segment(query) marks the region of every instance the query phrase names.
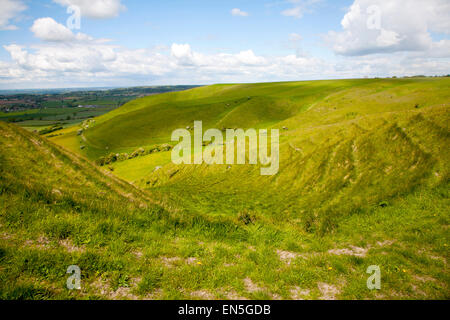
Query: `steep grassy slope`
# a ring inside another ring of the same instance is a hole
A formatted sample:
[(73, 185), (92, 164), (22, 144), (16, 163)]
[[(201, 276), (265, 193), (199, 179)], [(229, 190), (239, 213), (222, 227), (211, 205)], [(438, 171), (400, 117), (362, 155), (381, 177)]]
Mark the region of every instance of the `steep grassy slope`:
[(349, 80), (336, 82), (331, 81), (282, 83), (246, 85), (216, 85), (178, 92), (137, 99), (114, 111), (96, 119), (96, 125), (85, 131), (82, 136), (77, 137), (75, 127), (65, 136), (58, 137), (55, 141), (64, 145), (83, 145), (87, 147), (81, 152), (93, 159), (111, 152), (130, 152), (142, 146), (151, 146), (155, 144), (168, 142), (173, 130), (193, 125), (193, 120), (202, 120), (205, 128), (240, 127), (267, 127), (286, 119), (304, 110), (319, 99), (345, 88), (351, 88), (369, 83), (365, 80)]
[(280, 150), (280, 171), (276, 176), (267, 177), (259, 175), (259, 167), (244, 165), (226, 166), (176, 166), (170, 162), (170, 152), (162, 152), (117, 163), (111, 166), (115, 174), (151, 191), (155, 198), (162, 198), (176, 206), (207, 214), (222, 215), (235, 217), (245, 209), (256, 215), (276, 220), (281, 217), (297, 221), (307, 231), (325, 233), (331, 231), (343, 217), (407, 194), (421, 185), (433, 186), (449, 180), (449, 121), (450, 79), (417, 78), (413, 79), (382, 79), (271, 83), (240, 85), (218, 85), (137, 100), (102, 117), (79, 138), (86, 146), (88, 156), (117, 152), (130, 152), (138, 148), (169, 142), (172, 130), (193, 125), (193, 120), (202, 120), (205, 128), (278, 128), (282, 131)]
[[(260, 176), (259, 166), (173, 165), (170, 160), (170, 152), (162, 151), (111, 164), (101, 171), (86, 161), (49, 142), (10, 126), (2, 125), (0, 162), (2, 170), (1, 253), (2, 294), (6, 297), (16, 297), (35, 288), (22, 285), (18, 275), (24, 273), (28, 280), (37, 276), (39, 287), (51, 291), (47, 296), (101, 297), (200, 298), (434, 298), (448, 299), (449, 274), (447, 269), (449, 234), (449, 124), (450, 78), (348, 80), (213, 86), (138, 99), (85, 125), (81, 134), (74, 128), (64, 130), (53, 141), (92, 160), (110, 153), (127, 152), (169, 143), (172, 130), (192, 126), (194, 120), (202, 120), (205, 128), (280, 128), (280, 172), (274, 176)], [(87, 270), (85, 290), (79, 295), (63, 290), (65, 266), (69, 261)], [(382, 291), (371, 291), (366, 288), (367, 266), (376, 264), (382, 268)], [(113, 174), (131, 182), (143, 191), (114, 178)], [(151, 204), (149, 199), (163, 206), (165, 210)], [(48, 265), (58, 265), (57, 271), (49, 270)], [(105, 202), (97, 195), (111, 195)], [(35, 162), (33, 154), (42, 158)]]
[[(347, 216), (333, 232), (324, 237), (308, 232), (289, 219), (267, 220), (260, 216), (250, 222), (245, 214), (237, 218), (217, 217), (179, 208), (169, 209), (172, 213), (151, 204), (146, 194), (98, 169), (85, 160), (26, 131), (0, 122), (0, 297), (4, 299), (137, 299), (141, 298), (160, 299), (232, 299), (245, 298), (268, 299), (373, 299), (448, 298), (449, 275), (446, 268), (449, 242), (448, 228), (449, 184), (444, 182), (432, 188), (422, 187), (385, 207), (373, 207), (357, 215)], [(382, 291), (371, 291), (366, 288), (367, 266), (380, 265), (382, 272)], [(82, 291), (66, 290), (67, 267), (76, 264), (82, 271)]]
[[(173, 130), (193, 125), (193, 120), (202, 120), (205, 128), (241, 127), (242, 128), (281, 127), (286, 124), (290, 129), (334, 123), (368, 114), (392, 111), (410, 110), (416, 105), (421, 107), (432, 106), (448, 102), (450, 81), (448, 78), (431, 79), (414, 79), (371, 79), (250, 84), (246, 85), (215, 85), (186, 91), (153, 96), (135, 100), (122, 107), (96, 119), (96, 124), (84, 132), (83, 136), (77, 137), (75, 130), (71, 133), (71, 138), (78, 141), (78, 145), (87, 146), (82, 152), (93, 159), (111, 152), (131, 152), (137, 148), (170, 141), (170, 136)], [(60, 137), (56, 139), (67, 139), (67, 137)]]
[[(227, 165), (215, 166), (179, 166), (170, 164), (140, 180), (140, 186), (150, 188), (153, 193), (169, 199), (179, 201), (179, 205), (211, 214), (235, 215), (246, 209), (258, 216), (270, 217), (275, 220), (281, 217), (297, 221), (307, 230), (325, 232), (331, 231), (342, 217), (407, 194), (420, 185), (433, 186), (449, 180), (449, 154), (445, 147), (449, 145), (448, 107), (431, 107), (418, 111), (398, 112), (370, 116), (337, 124), (299, 130), (291, 134), (296, 136), (285, 140), (280, 146), (280, 172), (274, 177), (261, 176), (257, 167), (235, 165), (229, 169)], [(125, 170), (127, 162), (117, 164), (119, 170)], [(134, 168), (131, 163), (129, 170)]]
[(0, 122), (0, 278), (0, 298), (27, 298), (68, 297), (68, 291), (64, 292), (64, 271), (70, 264), (84, 264), (84, 277), (89, 278), (99, 272), (124, 268), (120, 256), (110, 256), (111, 250), (121, 250), (120, 241), (130, 241), (130, 226), (126, 223), (132, 218), (143, 223), (165, 212), (161, 208), (151, 203), (144, 193), (125, 182), (103, 172), (85, 160), (20, 128)]

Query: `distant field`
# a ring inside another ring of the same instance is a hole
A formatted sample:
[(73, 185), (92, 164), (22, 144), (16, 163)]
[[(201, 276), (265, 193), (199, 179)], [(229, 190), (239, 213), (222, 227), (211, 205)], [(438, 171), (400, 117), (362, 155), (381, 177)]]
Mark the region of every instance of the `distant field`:
[(33, 130), (38, 130), (56, 125), (61, 125), (65, 127), (77, 124), (87, 119), (96, 117), (113, 110), (115, 107), (82, 108), (81, 108), (56, 108), (36, 109), (13, 113), (0, 113), (0, 121), (15, 122), (21, 126)]
[[(65, 128), (74, 124), (80, 123), (86, 119), (100, 116), (124, 104), (141, 96), (151, 95), (188, 89), (197, 86), (157, 86), (153, 87), (112, 88), (108, 89), (79, 89), (80, 91), (66, 89), (44, 90), (32, 90), (2, 91), (0, 95), (0, 121), (18, 123), (23, 127), (30, 130), (44, 130), (56, 126)], [(90, 108), (80, 107), (81, 106), (90, 106)]]

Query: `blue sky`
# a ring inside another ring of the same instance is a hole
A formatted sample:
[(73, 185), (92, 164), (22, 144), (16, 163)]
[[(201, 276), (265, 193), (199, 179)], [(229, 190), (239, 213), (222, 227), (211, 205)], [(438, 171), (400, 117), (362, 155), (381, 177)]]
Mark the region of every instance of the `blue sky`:
[[(0, 5), (3, 9), (0, 15), (0, 88), (74, 87), (79, 86), (121, 86), (167, 84), (204, 84), (224, 82), (248, 82), (297, 80), (425, 74), (450, 74), (450, 47), (449, 32), (450, 2), (446, 0), (421, 1), (417, 0), (252, 0), (230, 1), (178, 0), (156, 1), (121, 0), (0, 0)], [(66, 10), (71, 4), (81, 11), (81, 29), (70, 29), (67, 20), (70, 15)]]

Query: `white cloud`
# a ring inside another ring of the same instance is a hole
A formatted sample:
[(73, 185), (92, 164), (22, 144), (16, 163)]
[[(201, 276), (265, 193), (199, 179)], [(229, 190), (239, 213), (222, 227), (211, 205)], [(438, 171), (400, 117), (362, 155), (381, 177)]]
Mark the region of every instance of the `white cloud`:
[(120, 13), (127, 8), (121, 3), (121, 0), (53, 0), (54, 2), (67, 7), (72, 6), (78, 6), (81, 10), (81, 15), (91, 18), (98, 19), (104, 19), (117, 17)]
[(236, 53), (226, 53), (204, 54), (193, 50), (189, 44), (172, 44), (169, 50), (165, 49), (154, 50), (150, 49), (131, 50), (113, 45), (109, 43), (96, 40), (89, 41), (49, 42), (30, 47), (19, 46), (14, 44), (3, 47), (11, 55), (12, 63), (0, 62), (0, 86), (6, 84), (10, 85), (15, 83), (21, 86), (32, 85), (62, 86), (66, 83), (72, 86), (78, 84), (88, 85), (90, 83), (110, 85), (123, 85), (140, 83), (144, 84), (153, 83), (166, 83), (173, 84), (188, 83), (242, 82), (263, 81), (274, 79), (297, 79), (303, 75), (312, 74), (321, 68), (317, 59), (291, 57), (287, 58), (275, 57), (265, 57), (255, 54), (253, 50), (246, 50)]
[[(129, 49), (115, 45), (104, 39), (95, 39), (84, 34), (73, 34), (69, 29), (50, 18), (43, 18), (35, 21), (31, 29), (34, 35), (45, 42), (32, 46), (21, 46), (14, 44), (2, 46), (10, 55), (11, 61), (0, 61), (0, 87), (29, 87), (94, 86), (118, 86), (160, 84), (206, 84), (222, 82), (248, 82), (343, 78), (371, 76), (395, 76), (422, 74), (429, 75), (450, 73), (450, 40), (430, 41), (423, 51), (405, 52), (395, 52), (388, 55), (374, 53), (371, 57), (361, 56), (339, 56), (331, 60), (325, 60), (305, 54), (300, 46), (302, 38), (298, 33), (289, 34), (290, 50), (297, 50), (297, 54), (291, 54), (283, 56), (262, 56), (249, 49), (234, 53), (222, 52), (205, 54), (197, 51), (189, 44), (174, 43), (170, 46), (159, 46), (153, 49)], [(385, 49), (401, 45), (404, 40), (404, 31), (386, 26), (382, 19), (381, 30), (377, 30), (369, 44)], [(361, 24), (361, 11), (350, 9), (342, 23), (344, 31), (355, 32), (355, 21)], [(333, 45), (350, 46), (361, 46), (360, 40), (337, 43), (336, 38), (349, 36), (344, 32), (335, 34)], [(443, 28), (447, 22), (435, 20), (433, 28)]]
[(235, 8), (231, 10), (231, 14), (234, 16), (238, 16), (245, 17), (249, 16), (249, 14), (247, 12), (243, 11), (242, 10), (238, 8)]
[[(34, 33), (35, 37), (39, 38), (41, 40), (51, 42), (59, 42), (78, 41), (83, 42), (93, 41), (94, 39), (86, 34), (80, 33), (75, 34), (69, 29), (65, 26), (56, 22), (54, 19), (47, 17), (35, 20), (30, 30)], [(105, 39), (100, 39), (99, 41), (105, 41)]]
[(44, 86), (50, 87), (73, 86), (113, 86), (141, 85), (152, 84), (205, 84), (223, 82), (249, 82), (361, 77), (368, 76), (382, 76), (426, 74), (430, 75), (450, 73), (450, 61), (438, 53), (450, 49), (450, 41), (442, 40), (432, 48), (434, 56), (416, 53), (407, 55), (402, 53), (392, 54), (388, 56), (377, 54), (370, 57), (342, 57), (333, 62), (305, 55), (267, 56), (258, 55), (252, 50), (230, 53), (221, 52), (212, 54), (206, 54), (196, 51), (188, 44), (172, 44), (170, 48), (160, 47), (153, 49), (138, 49), (132, 50), (114, 45), (105, 41), (88, 38), (82, 41), (54, 42), (45, 42), (37, 46), (26, 47), (13, 44), (4, 46), (11, 56), (12, 62), (0, 62), (0, 87), (11, 86), (21, 87)]
[(171, 55), (174, 59), (175, 64), (181, 67), (188, 67), (205, 68), (210, 69), (215, 67), (228, 68), (244, 66), (254, 66), (263, 65), (266, 63), (266, 59), (262, 57), (256, 56), (252, 50), (242, 51), (236, 54), (231, 54), (221, 53), (213, 55), (207, 55), (192, 51), (190, 44), (177, 44), (173, 43), (171, 47)]
[(294, 8), (287, 9), (283, 11), (282, 10), (282, 15), (291, 17), (300, 18), (303, 16), (303, 12), (301, 7), (292, 7)]
[(180, 59), (188, 58), (192, 58), (192, 52), (191, 48), (189, 44), (178, 44), (174, 43), (171, 47), (171, 53), (175, 58)]
[(48, 18), (42, 18), (35, 20), (30, 30), (33, 32), (36, 37), (42, 40), (47, 41), (67, 41), (72, 40), (76, 37), (68, 28), (63, 25), (58, 23), (51, 18), (47, 17)]
[(14, 25), (10, 24), (10, 20), (14, 19), (19, 14), (27, 8), (21, 1), (13, 0), (0, 0), (0, 30), (15, 30), (18, 28)]
[(293, 7), (285, 10), (281, 12), (282, 15), (299, 19), (302, 18), (305, 13), (308, 13), (312, 11), (312, 7), (316, 4), (322, 1), (323, 0), (288, 0), (289, 3), (293, 4)]
[(242, 51), (235, 56), (238, 61), (242, 64), (248, 66), (258, 66), (265, 65), (267, 62), (265, 58), (256, 56), (252, 50), (245, 50), (247, 51)]
[(197, 55), (199, 54), (193, 53), (189, 44), (178, 44), (174, 43), (171, 47), (171, 56), (175, 58), (177, 63), (180, 65), (189, 66), (198, 65), (202, 59), (202, 58)]
[(406, 0), (355, 0), (342, 20), (341, 24), (344, 31), (338, 32), (330, 31), (325, 39), (332, 45), (335, 52), (342, 55), (354, 56), (378, 53), (388, 53), (410, 51), (418, 51), (423, 52), (428, 51), (435, 45), (432, 39), (431, 32), (450, 33), (450, 2), (446, 0)]
[(429, 2), (426, 8), (428, 17), (427, 21), (428, 25), (430, 31), (448, 34), (450, 34), (450, 1), (446, 0), (434, 0)]
[(58, 81), (58, 76), (64, 75), (68, 77), (75, 77), (78, 72), (81, 76), (89, 74), (100, 74), (108, 69), (106, 64), (113, 62), (118, 58), (113, 47), (106, 45), (96, 45), (94, 44), (87, 46), (77, 42), (75, 45), (71, 44), (60, 46), (53, 44), (48, 44), (28, 49), (14, 44), (3, 47), (10, 53), (12, 59), (16, 63), (15, 68), (27, 72), (29, 76), (38, 79), (43, 76), (48, 77), (55, 77), (55, 79), (49, 79), (46, 81)]

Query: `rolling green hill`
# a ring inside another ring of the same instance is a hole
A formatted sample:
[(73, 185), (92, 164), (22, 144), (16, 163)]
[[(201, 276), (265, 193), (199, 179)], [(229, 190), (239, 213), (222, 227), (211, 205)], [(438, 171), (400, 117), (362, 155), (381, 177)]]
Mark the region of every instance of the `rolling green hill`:
[(448, 103), (450, 79), (446, 78), (416, 78), (412, 79), (372, 79), (251, 84), (245, 85), (217, 85), (137, 99), (116, 110), (97, 118), (95, 126), (86, 131), (84, 135), (87, 155), (92, 158), (112, 152), (131, 151), (135, 148), (168, 142), (173, 130), (193, 125), (193, 120), (202, 120), (205, 128), (239, 127), (246, 128), (276, 127), (280, 128), (285, 125), (293, 129), (336, 123), (370, 114), (414, 109), (416, 105), (424, 107)]
[(86, 147), (82, 152), (93, 159), (111, 152), (131, 152), (141, 147), (145, 148), (170, 141), (171, 132), (178, 128), (192, 127), (194, 120), (202, 120), (204, 128), (277, 128), (281, 130), (280, 171), (275, 177), (260, 176), (258, 167), (248, 165), (222, 166), (177, 166), (171, 163), (170, 152), (162, 152), (115, 163), (111, 167), (117, 175), (151, 191), (156, 198), (163, 198), (181, 207), (209, 214), (237, 216), (244, 208), (274, 219), (281, 217), (298, 220), (307, 230), (324, 232), (331, 231), (340, 218), (397, 197), (406, 195), (421, 185), (435, 186), (449, 179), (449, 120), (450, 80), (446, 78), (415, 78), (411, 79), (378, 79), (273, 83), (238, 85), (217, 85), (136, 100), (114, 111), (96, 119), (96, 123), (77, 138), (63, 136), (59, 139), (70, 139), (77, 150), (77, 139)]
[[(84, 298), (172, 298), (345, 299), (375, 299), (448, 298), (449, 275), (447, 270), (449, 209), (450, 78), (415, 78), (411, 79), (375, 79), (224, 85), (217, 85), (138, 99), (81, 126), (62, 130), (48, 141), (10, 125), (1, 124), (1, 218), (0, 293), (7, 298), (65, 297)], [(204, 128), (280, 128), (280, 170), (276, 176), (261, 176), (258, 165), (174, 165), (162, 145), (169, 144), (172, 130), (193, 126), (194, 120), (202, 120)], [(64, 289), (66, 265), (79, 264), (86, 273), (87, 288), (75, 294)], [(366, 268), (378, 264), (382, 271), (382, 291), (369, 291), (366, 286)], [(89, 162), (116, 153), (132, 153), (141, 148), (145, 151), (138, 157), (119, 156), (119, 160), (99, 168)]]

